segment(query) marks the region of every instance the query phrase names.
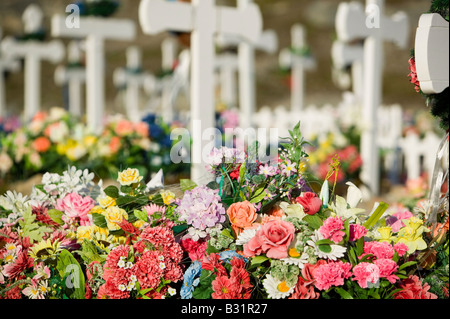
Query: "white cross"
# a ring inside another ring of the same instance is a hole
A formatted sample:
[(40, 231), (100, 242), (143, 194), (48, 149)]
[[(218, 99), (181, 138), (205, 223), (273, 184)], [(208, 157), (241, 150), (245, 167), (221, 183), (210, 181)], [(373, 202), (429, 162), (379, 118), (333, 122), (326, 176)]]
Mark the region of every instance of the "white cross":
[(82, 117), (82, 99), (83, 91), (82, 87), (86, 80), (86, 72), (82, 64), (81, 54), (78, 41), (71, 41), (68, 46), (68, 59), (69, 67), (60, 65), (56, 68), (54, 76), (56, 84), (61, 85), (68, 85), (68, 103), (69, 113), (77, 117)]
[(236, 8), (215, 6), (215, 0), (193, 0), (192, 4), (179, 2), (168, 2), (160, 0), (141, 0), (139, 11), (140, 24), (145, 34), (154, 34), (168, 30), (191, 32), (191, 53), (192, 57), (191, 74), (191, 129), (193, 130), (191, 154), (191, 179), (198, 181), (208, 176), (205, 165), (207, 157), (213, 146), (213, 141), (203, 140), (202, 135), (202, 130), (215, 128), (214, 68), (215, 43), (214, 36), (218, 33), (224, 33), (237, 34), (251, 41), (255, 41), (259, 38), (262, 27), (261, 13), (256, 5), (250, 4), (245, 7)]
[[(0, 51), (0, 118), (1, 118), (7, 115), (6, 109), (7, 105), (6, 102), (5, 79), (3, 75), (5, 71), (16, 72), (20, 69), (20, 64), (18, 60), (13, 59)], [(0, 41), (2, 38), (2, 30), (0, 26)]]
[(332, 56), (333, 64), (338, 68), (343, 68), (351, 64), (352, 80), (352, 85), (353, 93), (357, 99), (357, 100), (362, 101), (363, 93), (364, 89), (363, 88), (364, 79), (363, 72), (363, 68), (364, 46), (357, 44), (348, 44), (342, 41), (337, 40), (333, 43), (332, 48)]
[[(216, 42), (220, 45), (238, 45), (239, 67), (239, 97), (240, 119), (240, 127), (244, 129), (254, 126), (252, 119), (256, 109), (256, 82), (255, 78), (256, 74), (255, 69), (255, 50), (260, 50), (269, 53), (274, 53), (278, 47), (278, 39), (274, 30), (265, 30), (256, 41), (252, 41), (250, 42), (244, 39), (238, 34), (231, 35), (219, 34)], [(237, 0), (237, 6), (239, 9), (244, 10), (252, 5), (254, 5), (253, 0)]]
[(291, 101), (291, 111), (296, 112), (300, 112), (304, 107), (304, 100), (305, 82), (304, 77), (305, 70), (312, 70), (315, 66), (315, 62), (314, 58), (307, 56), (299, 56), (300, 52), (305, 48), (305, 32), (303, 26), (299, 24), (294, 24), (291, 29), (291, 37), (292, 45), (290, 49), (286, 48), (281, 51), (279, 57), (279, 63), (281, 67), (286, 68), (290, 67), (291, 69), (292, 82)]
[(420, 18), (415, 40), (415, 55), (417, 76), (420, 83), (420, 87), (423, 92), (427, 94), (433, 94), (440, 93), (449, 86), (449, 22), (442, 18), (440, 14), (435, 13), (431, 14), (423, 14)]
[(86, 102), (87, 124), (89, 129), (93, 132), (100, 133), (103, 127), (103, 120), (105, 105), (105, 91), (104, 76), (105, 70), (104, 43), (106, 39), (115, 40), (133, 40), (136, 34), (136, 28), (134, 22), (131, 20), (107, 18), (87, 16), (88, 17), (80, 17), (79, 27), (69, 28), (66, 24), (66, 18), (59, 14), (52, 17), (52, 35), (58, 37), (78, 38), (79, 39), (86, 38)]
[(218, 55), (216, 59), (216, 68), (217, 68), (220, 86), (220, 101), (229, 107), (235, 107), (237, 103), (237, 96), (236, 73), (238, 69), (238, 59), (236, 55), (231, 53), (223, 53)]
[(360, 3), (341, 3), (338, 8), (336, 19), (336, 29), (339, 39), (348, 42), (357, 39), (364, 39), (364, 86), (362, 120), (364, 127), (361, 138), (361, 154), (363, 163), (361, 179), (368, 189), (364, 189), (365, 196), (375, 195), (379, 193), (379, 156), (377, 142), (377, 108), (381, 105), (382, 92), (383, 48), (383, 41), (392, 41), (404, 49), (407, 45), (409, 32), (407, 15), (401, 11), (390, 18), (384, 15), (384, 0), (367, 0), (365, 13)]
[(135, 46), (131, 46), (126, 50), (127, 62), (127, 68), (119, 68), (115, 70), (113, 76), (116, 87), (126, 86), (125, 97), (125, 106), (128, 118), (134, 122), (138, 122), (142, 120), (142, 115), (139, 108), (140, 102), (140, 90), (144, 85), (146, 81), (154, 81), (154, 76), (141, 70), (142, 68), (141, 58), (142, 54), (139, 48)]
[[(41, 76), (41, 60), (47, 60), (53, 63), (57, 63), (63, 58), (64, 52), (64, 47), (61, 41), (54, 40), (49, 42), (42, 42), (34, 40), (22, 41), (17, 41), (10, 37), (6, 37), (2, 43), (2, 51), (12, 58), (24, 58), (25, 62), (24, 69), (25, 74), (24, 85), (24, 120), (29, 121), (39, 110), (41, 106)], [(31, 5), (24, 11), (23, 20), (25, 25), (24, 28), (26, 33), (32, 33), (39, 30), (42, 20), (43, 14), (40, 8), (35, 5)]]

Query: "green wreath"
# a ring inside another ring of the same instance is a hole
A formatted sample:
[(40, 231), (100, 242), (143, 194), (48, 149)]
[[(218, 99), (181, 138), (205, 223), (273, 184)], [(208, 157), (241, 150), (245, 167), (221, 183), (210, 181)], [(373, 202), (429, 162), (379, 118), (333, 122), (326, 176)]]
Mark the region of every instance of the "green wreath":
[[(426, 102), (426, 106), (430, 108), (430, 111), (432, 115), (440, 120), (440, 126), (443, 130), (448, 131), (449, 129), (449, 86), (442, 92), (438, 94), (424, 94), (420, 88), (420, 84), (417, 78), (416, 70), (415, 65), (415, 57), (414, 50), (411, 50), (411, 56), (409, 60), (410, 68), (409, 66), (410, 74), (410, 82), (415, 84), (415, 90), (419, 93), (424, 97)], [(446, 21), (449, 21), (449, 0), (433, 0), (430, 9), (427, 13), (437, 13), (441, 15)]]

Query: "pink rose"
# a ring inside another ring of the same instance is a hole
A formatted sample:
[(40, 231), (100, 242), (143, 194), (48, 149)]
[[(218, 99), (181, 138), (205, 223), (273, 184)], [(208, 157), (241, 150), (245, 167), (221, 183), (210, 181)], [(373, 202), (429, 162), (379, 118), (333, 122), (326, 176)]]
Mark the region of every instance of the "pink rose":
[(65, 213), (65, 215), (71, 219), (80, 218), (80, 225), (85, 226), (90, 224), (89, 220), (87, 215), (95, 205), (95, 201), (89, 196), (83, 197), (76, 193), (69, 193), (63, 198), (58, 199), (56, 205), (56, 209), (57, 209)]
[(263, 225), (261, 227), (250, 241), (244, 245), (244, 254), (249, 257), (265, 253), (267, 257), (272, 258), (280, 259), (288, 257), (288, 247), (294, 238), (295, 234), (295, 228), (291, 223), (276, 219), (269, 221)]
[(296, 198), (297, 203), (301, 205), (303, 207), (303, 211), (307, 214), (309, 215), (313, 215), (317, 213), (320, 209), (322, 205), (322, 201), (315, 193), (309, 192), (304, 192), (300, 196)]

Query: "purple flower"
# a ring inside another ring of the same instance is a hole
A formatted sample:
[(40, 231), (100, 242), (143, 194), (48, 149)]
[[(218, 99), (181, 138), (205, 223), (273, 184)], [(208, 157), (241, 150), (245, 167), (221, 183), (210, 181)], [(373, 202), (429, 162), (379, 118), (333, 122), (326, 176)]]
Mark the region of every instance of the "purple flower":
[(180, 200), (179, 205), (176, 210), (179, 215), (179, 219), (198, 230), (207, 232), (209, 229), (214, 228), (217, 224), (225, 222), (225, 209), (220, 201), (221, 199), (218, 194), (218, 190), (212, 190), (205, 186), (199, 186), (190, 191), (186, 191), (183, 198)]

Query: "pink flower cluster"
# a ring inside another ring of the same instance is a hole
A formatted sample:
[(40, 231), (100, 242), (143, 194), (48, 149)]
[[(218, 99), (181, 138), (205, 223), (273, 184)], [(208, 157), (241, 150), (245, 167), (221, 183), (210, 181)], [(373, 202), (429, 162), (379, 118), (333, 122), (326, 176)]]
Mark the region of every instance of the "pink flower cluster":
[(437, 295), (434, 294), (428, 291), (431, 287), (427, 283), (423, 284), (417, 275), (412, 275), (408, 278), (403, 280), (399, 288), (403, 289), (393, 295), (395, 299), (437, 299)]
[[(165, 286), (157, 292), (162, 279), (166, 281), (177, 282), (182, 279), (183, 273), (180, 263), (183, 255), (183, 251), (180, 245), (176, 243), (173, 233), (169, 228), (157, 226), (157, 227), (146, 227), (140, 235), (139, 239), (133, 246), (121, 245), (113, 249), (109, 254), (103, 267), (104, 271), (103, 278), (106, 282), (100, 287), (97, 298), (105, 298), (120, 299), (129, 298), (135, 282), (139, 283), (141, 289), (151, 289), (146, 295), (152, 298), (160, 298), (165, 294), (167, 287)], [(134, 261), (128, 257), (134, 255)]]
[(416, 92), (420, 92), (420, 83), (418, 79), (417, 74), (415, 60), (412, 56), (408, 61), (410, 65), (409, 68), (410, 72), (408, 76), (410, 77), (410, 82), (414, 84)]
[(319, 229), (319, 231), (325, 239), (329, 239), (336, 243), (336, 244), (343, 240), (345, 234), (343, 230), (344, 228), (344, 222), (341, 217), (329, 217), (324, 221), (322, 226)]
[(322, 265), (317, 268), (314, 274), (316, 282), (315, 283), (315, 287), (320, 290), (326, 290), (334, 286), (340, 286), (344, 284), (344, 280), (350, 278), (352, 274), (351, 271), (352, 265), (349, 263), (345, 263), (341, 261), (331, 262)]
[(90, 222), (88, 218), (88, 214), (95, 205), (95, 201), (89, 196), (84, 197), (74, 192), (66, 195), (62, 198), (58, 198), (55, 208), (63, 212), (64, 214), (62, 217), (63, 221), (68, 225), (78, 222), (82, 226), (89, 226)]
[(207, 247), (207, 241), (205, 240), (194, 241), (194, 240), (190, 238), (187, 238), (183, 240), (182, 239), (181, 244), (182, 248), (188, 253), (189, 257), (192, 261), (201, 260), (203, 257)]

